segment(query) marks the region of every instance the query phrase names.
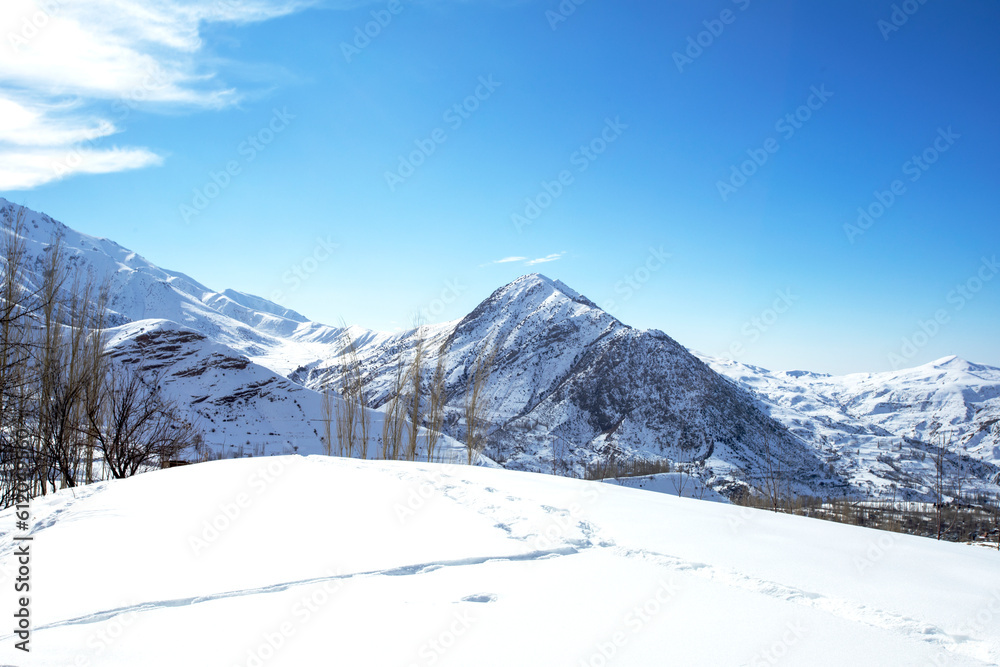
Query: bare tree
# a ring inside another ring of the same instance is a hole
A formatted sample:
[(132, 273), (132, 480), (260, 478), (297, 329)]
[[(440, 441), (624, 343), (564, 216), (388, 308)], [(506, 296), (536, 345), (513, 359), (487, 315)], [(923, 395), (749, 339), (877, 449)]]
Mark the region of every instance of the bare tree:
[(429, 391), (429, 405), (426, 419), (427, 429), (427, 462), (433, 461), (436, 446), (441, 434), (444, 418), (446, 399), (446, 354), (445, 343), (442, 343), (438, 350), (435, 368)]
[(780, 458), (778, 456), (776, 439), (769, 433), (764, 435), (764, 456), (762, 472), (762, 489), (774, 512), (778, 511), (784, 492), (782, 487), (783, 483)]
[(359, 436), (360, 456), (363, 460), (368, 458), (370, 433), (372, 418), (371, 409), (368, 404), (364, 389), (362, 368), (359, 360), (355, 343), (352, 340), (349, 352), (352, 368), (352, 376), (353, 380), (352, 391), (354, 398), (354, 405), (357, 412), (357, 423), (359, 427)]
[(82, 422), (84, 483), (90, 484), (93, 480), (95, 453), (97, 442), (87, 423), (86, 415), (98, 409), (105, 377), (109, 369), (105, 348), (107, 341), (106, 327), (107, 307), (110, 296), (110, 280), (106, 278), (97, 284), (95, 294), (91, 298), (91, 286), (88, 282), (84, 303), (92, 303), (93, 309), (89, 316), (89, 324), (86, 343), (82, 352), (85, 382), (83, 413), (81, 417)]
[(37, 365), (41, 370), (41, 392), (44, 402), (40, 404), (38, 429), (41, 449), (52, 470), (60, 479), (63, 486), (76, 486), (81, 477), (82, 468), (86, 465), (82, 436), (89, 389), (104, 368), (93, 368), (91, 346), (99, 347), (103, 344), (102, 331), (90, 331), (88, 318), (92, 290), (89, 283), (83, 287), (76, 275), (64, 313), (66, 323), (53, 318), (47, 308), (39, 344)]
[(941, 435), (933, 458), (934, 470), (934, 476), (933, 489), (935, 504), (935, 514), (937, 526), (937, 539), (941, 540), (943, 532), (943, 514), (946, 460), (945, 455), (946, 448), (948, 444), (944, 435)]
[(970, 472), (970, 463), (967, 442), (961, 445), (956, 447), (956, 461), (953, 482), (956, 500), (961, 504), (963, 498), (965, 485)]
[[(46, 256), (42, 274), (40, 311), (33, 350), (33, 366), (36, 371), (37, 384), (36, 391), (37, 404), (35, 437), (38, 460), (37, 474), (42, 494), (46, 493), (49, 486), (54, 490), (61, 470), (64, 484), (73, 486), (79, 463), (75, 441), (77, 409), (82, 401), (84, 387), (79, 377), (80, 361), (79, 343), (83, 332), (78, 330), (75, 335), (71, 325), (76, 324), (83, 328), (82, 318), (67, 315), (67, 300), (64, 296), (67, 273), (65, 268), (61, 239), (55, 237), (45, 249)], [(79, 312), (79, 283), (77, 279), (71, 291), (72, 309)], [(69, 327), (65, 326), (66, 320), (73, 320)]]
[(25, 244), (23, 232), (23, 209), (19, 209), (12, 219), (5, 210), (2, 229), (2, 263), (0, 277), (0, 502), (0, 506), (5, 507), (14, 503), (20, 491), (19, 484), (35, 477), (33, 452), (26, 446), (22, 447), (22, 436), (28, 433), (32, 371), (30, 362), (30, 320), (37, 308), (37, 297), (25, 285)]
[(676, 467), (678, 475), (678, 479), (676, 485), (676, 489), (678, 497), (683, 497), (683, 492), (688, 482), (692, 481), (690, 473), (686, 473), (683, 467), (679, 463)]
[(164, 396), (161, 387), (162, 371), (149, 378), (144, 378), (139, 369), (121, 363), (111, 364), (102, 386), (101, 399), (88, 412), (88, 425), (108, 470), (115, 479), (134, 476), (144, 468), (175, 458), (180, 451), (196, 443), (196, 434), (193, 426), (180, 418), (175, 404)]
[(1000, 552), (1000, 494), (993, 498), (993, 517), (994, 529), (997, 534), (997, 548)]
[(340, 390), (342, 401), (335, 404), (337, 427), (337, 434), (341, 455), (353, 456), (355, 448), (362, 459), (368, 459), (368, 441), (371, 422), (371, 415), (364, 395), (362, 370), (355, 342), (345, 324), (345, 341), (340, 350)]
[(422, 382), (424, 355), (424, 339), (422, 327), (418, 324), (415, 329), (416, 343), (411, 361), (406, 376), (409, 392), (406, 399), (407, 403), (408, 423), (405, 456), (407, 460), (412, 461), (417, 459), (419, 429), (423, 420), (422, 405), (423, 401)]
[(383, 405), (384, 418), (382, 432), (382, 458), (386, 460), (398, 460), (401, 446), (406, 415), (405, 402), (402, 393), (404, 388), (405, 374), (401, 350), (396, 359), (396, 367), (389, 389), (389, 398)]
[[(24, 274), (25, 262), (25, 247), (22, 208), (13, 220), (3, 219), (2, 266), (0, 286), (0, 424), (10, 427), (20, 423), (25, 415), (20, 415), (21, 419), (15, 414), (20, 406), (18, 399), (27, 383), (26, 379), (30, 347), (28, 336), (30, 319), (37, 308), (35, 296), (25, 286)], [(6, 434), (0, 430), (0, 438)]]
[(332, 456), (332, 449), (334, 413), (334, 403), (335, 399), (332, 392), (329, 388), (323, 387), (321, 394), (321, 405), (322, 415), (321, 420), (324, 428), (323, 447), (325, 455)]
[(342, 378), (341, 393), (340, 400), (334, 400), (334, 408), (338, 446), (338, 455), (351, 458), (354, 454), (356, 435), (356, 411), (354, 403), (354, 395), (349, 391), (350, 379), (345, 371)]
[(99, 387), (106, 371), (104, 354), (106, 306), (108, 295), (107, 280), (96, 286), (93, 280), (76, 272), (69, 288), (65, 289), (66, 278), (60, 245), (57, 240), (49, 246), (42, 291), (44, 301), (35, 343), (33, 366), (37, 371), (37, 412), (36, 435), (38, 442), (40, 469), (54, 488), (57, 479), (63, 486), (72, 487), (92, 480), (93, 440), (85, 426), (87, 405), (99, 399)]
[(488, 403), (483, 393), (492, 370), (496, 355), (496, 348), (485, 343), (476, 356), (469, 376), (465, 399), (464, 410), (466, 425), (466, 439), (467, 459), (469, 466), (476, 463), (485, 446), (488, 433), (488, 422), (487, 415)]

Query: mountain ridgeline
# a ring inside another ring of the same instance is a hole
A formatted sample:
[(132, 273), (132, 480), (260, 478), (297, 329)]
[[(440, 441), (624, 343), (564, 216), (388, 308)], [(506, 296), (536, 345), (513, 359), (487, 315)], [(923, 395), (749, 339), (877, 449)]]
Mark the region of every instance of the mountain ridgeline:
[[(931, 468), (925, 459), (937, 431), (926, 425), (947, 423), (952, 435), (947, 455), (981, 485), (997, 484), (1000, 458), (1000, 370), (954, 363), (947, 372), (957, 388), (939, 401), (924, 394), (941, 370), (919, 368), (897, 374), (874, 374), (865, 382), (841, 381), (807, 373), (777, 373), (695, 355), (661, 331), (633, 329), (563, 283), (538, 274), (525, 275), (495, 291), (462, 320), (389, 334), (356, 327), (331, 327), (259, 297), (232, 290), (216, 292), (185, 275), (160, 268), (114, 242), (82, 234), (46, 216), (0, 199), (0, 214), (8, 224), (23, 213), (27, 283), (39, 284), (45, 254), (56, 237), (71, 269), (111, 282), (108, 353), (160, 373), (165, 387), (200, 428), (206, 445), (218, 455), (324, 452), (322, 391), (341, 391), (346, 347), (354, 345), (364, 401), (374, 409), (371, 451), (377, 451), (383, 412), (399, 392), (399, 376), (420, 351), (420, 394), (429, 396), (434, 378), (440, 376), (444, 407), (439, 429), (448, 445), (458, 449), (468, 434), (464, 408), (474, 369), (486, 358), (490, 362), (482, 399), (488, 434), (484, 462), (509, 468), (579, 476), (588, 468), (641, 459), (678, 465), (726, 495), (737, 491), (743, 482), (780, 477), (787, 492), (824, 496), (863, 493), (926, 497)], [(891, 394), (891, 402), (868, 399), (879, 384)]]

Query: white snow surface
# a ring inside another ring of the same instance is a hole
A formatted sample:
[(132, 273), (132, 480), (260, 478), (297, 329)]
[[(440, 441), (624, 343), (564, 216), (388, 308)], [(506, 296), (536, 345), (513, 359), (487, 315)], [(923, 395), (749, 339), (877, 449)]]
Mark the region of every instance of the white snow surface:
[[(990, 550), (592, 482), (528, 473), (465, 466), (362, 461), (325, 457), (283, 456), (209, 462), (71, 490), (32, 500), (31, 653), (16, 651), (9, 618), (0, 638), (0, 664), (66, 666), (484, 665), (994, 665), (1000, 662), (1000, 555)], [(17, 566), (11, 533), (0, 535), (0, 585), (10, 591)], [(0, 514), (0, 526), (13, 526), (12, 509)]]
[(630, 477), (606, 478), (600, 481), (610, 484), (636, 489), (642, 489), (659, 493), (664, 493), (686, 498), (692, 498), (717, 502), (729, 502), (729, 500), (703, 484), (701, 480), (690, 474), (682, 472), (670, 472)]

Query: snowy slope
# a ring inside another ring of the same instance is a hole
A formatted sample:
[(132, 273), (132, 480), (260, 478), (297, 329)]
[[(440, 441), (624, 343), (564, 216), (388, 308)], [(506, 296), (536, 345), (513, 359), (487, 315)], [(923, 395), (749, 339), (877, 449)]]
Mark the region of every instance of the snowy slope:
[(933, 463), (930, 459), (936, 444), (947, 443), (949, 475), (965, 472), (983, 482), (992, 480), (994, 486), (972, 485), (993, 490), (1000, 476), (1000, 369), (971, 363), (952, 356), (914, 368), (891, 372), (834, 376), (797, 371), (774, 372), (754, 366), (701, 355), (702, 359), (718, 372), (756, 393), (774, 416), (805, 441), (813, 443), (825, 457), (858, 485), (884, 489), (893, 482), (905, 487), (927, 486), (933, 475)]
[(109, 330), (108, 346), (115, 360), (138, 368), (146, 373), (158, 372), (163, 374), (163, 386), (168, 396), (177, 401), (188, 421), (194, 424), (213, 448), (227, 456), (234, 454), (317, 453), (322, 451), (321, 396), (234, 352), (231, 348), (212, 341), (200, 333), (167, 320), (141, 320)]
[[(994, 665), (1000, 663), (1000, 569), (995, 551), (590, 482), (503, 470), (358, 461), (321, 457), (267, 457), (213, 462), (141, 475), (37, 499), (32, 504), (32, 652), (16, 651), (9, 624), (0, 637), (0, 664), (121, 666), (436, 665), (476, 666), (685, 665)], [(9, 590), (17, 567), (10, 532), (0, 536), (0, 585)], [(0, 513), (0, 526), (14, 526), (11, 510)]]
[(215, 292), (185, 274), (159, 268), (138, 254), (110, 240), (80, 233), (46, 215), (13, 204), (0, 196), (0, 216), (12, 222), (20, 211), (24, 212), (26, 251), (29, 258), (29, 280), (37, 284), (40, 279), (46, 253), (54, 240), (59, 239), (66, 263), (98, 279), (110, 275), (112, 323), (119, 324), (147, 319), (166, 319), (191, 328), (242, 353), (255, 353), (276, 347), (301, 329), (314, 339), (334, 328), (317, 326), (301, 315), (260, 298), (230, 290)]
[[(195, 425), (213, 452), (227, 457), (278, 454), (315, 454), (323, 452), (324, 433), (322, 399), (320, 394), (295, 383), (195, 331), (166, 320), (141, 320), (109, 330), (108, 348), (114, 361), (132, 366), (147, 374), (160, 373), (165, 393), (178, 404), (185, 419)], [(437, 444), (436, 461), (466, 460), (464, 445), (444, 435)], [(372, 409), (368, 454), (373, 458), (379, 449), (384, 414)], [(418, 455), (426, 457), (425, 434), (418, 438)]]

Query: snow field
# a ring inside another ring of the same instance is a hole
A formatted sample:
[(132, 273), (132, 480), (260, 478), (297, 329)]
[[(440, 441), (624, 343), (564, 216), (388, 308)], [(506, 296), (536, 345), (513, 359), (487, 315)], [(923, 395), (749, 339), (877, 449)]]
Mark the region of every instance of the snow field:
[[(57, 494), (32, 501), (34, 545), (32, 653), (15, 652), (11, 634), (0, 637), (0, 665), (219, 665), (253, 667), (277, 665), (727, 665), (828, 664), (987, 665), (1000, 661), (1000, 568), (994, 551), (593, 482), (467, 466), (371, 462), (321, 457), (269, 457), (201, 463)], [(10, 532), (0, 538), (0, 588), (11, 590), (12, 544)], [(12, 525), (10, 510), (0, 514), (0, 526)]]

